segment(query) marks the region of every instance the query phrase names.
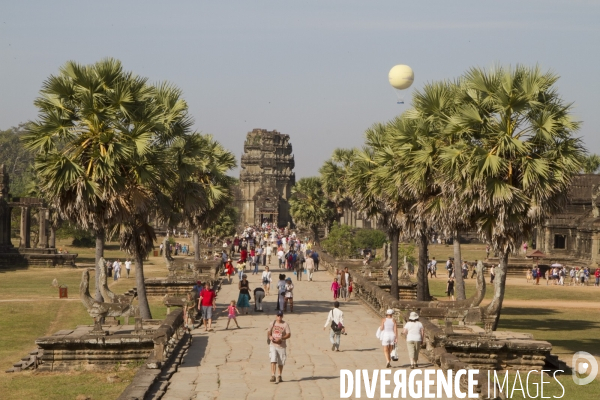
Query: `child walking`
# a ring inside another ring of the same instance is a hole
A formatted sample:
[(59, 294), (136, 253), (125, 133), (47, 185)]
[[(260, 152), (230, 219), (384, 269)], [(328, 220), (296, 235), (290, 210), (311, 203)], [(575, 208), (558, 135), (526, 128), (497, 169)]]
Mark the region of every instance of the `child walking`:
[(333, 291), (333, 297), (335, 301), (338, 298), (340, 286), (339, 287), (338, 279), (336, 278), (334, 278), (334, 280), (331, 286), (331, 291)]
[(228, 313), (228, 320), (227, 324), (226, 329), (228, 329), (231, 319), (233, 319), (238, 329), (240, 328), (236, 318), (236, 313), (240, 315), (240, 313), (236, 306), (236, 301), (234, 300), (233, 299), (227, 309)]

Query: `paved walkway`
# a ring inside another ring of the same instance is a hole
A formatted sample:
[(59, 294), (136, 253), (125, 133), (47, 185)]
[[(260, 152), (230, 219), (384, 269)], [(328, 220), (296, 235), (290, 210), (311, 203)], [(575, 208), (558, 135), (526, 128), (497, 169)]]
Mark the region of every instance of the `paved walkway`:
[[(237, 277), (230, 286), (225, 283), (217, 297), (217, 319), (213, 321), (214, 332), (205, 333), (203, 327), (193, 331), (193, 342), (177, 372), (172, 377), (164, 400), (199, 399), (264, 399), (279, 398), (288, 400), (295, 399), (322, 399), (340, 398), (340, 369), (367, 369), (371, 375), (373, 369), (385, 369), (385, 360), (381, 346), (375, 335), (380, 319), (358, 300), (343, 302), (340, 307), (344, 313), (344, 321), (349, 334), (341, 337), (340, 352), (332, 352), (329, 337), (329, 329), (323, 330), (328, 311), (332, 308), (331, 277), (327, 271), (318, 271), (313, 282), (304, 281), (296, 282), (294, 274), (295, 312), (285, 314), (283, 319), (290, 324), (292, 336), (288, 343), (288, 357), (283, 372), (283, 383), (270, 383), (270, 368), (266, 330), (275, 317), (276, 298), (274, 289), (263, 304), (264, 313), (253, 313), (237, 318), (242, 329), (230, 329), (236, 325), (231, 322), (229, 330), (225, 330), (227, 320), (226, 307), (230, 301), (238, 298)], [(399, 361), (392, 364), (393, 370), (410, 366), (404, 340), (399, 341)], [(252, 291), (260, 282), (260, 276), (248, 275)], [(272, 270), (275, 281), (280, 270)], [(374, 396), (379, 399), (379, 384)], [(393, 385), (388, 388), (388, 393), (393, 391)], [(361, 394), (365, 399), (364, 385)], [(431, 368), (431, 364), (422, 365)]]

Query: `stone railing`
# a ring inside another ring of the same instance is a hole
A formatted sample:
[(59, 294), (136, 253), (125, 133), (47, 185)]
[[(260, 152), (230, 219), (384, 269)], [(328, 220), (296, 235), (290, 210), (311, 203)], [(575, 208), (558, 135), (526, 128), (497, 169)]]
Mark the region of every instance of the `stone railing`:
[[(389, 293), (370, 282), (362, 276), (353, 276), (354, 291), (356, 296), (381, 317), (384, 317), (387, 309), (394, 309), (394, 317), (401, 326), (408, 320), (409, 311), (404, 311), (401, 302), (392, 297)], [(424, 355), (435, 365), (445, 370), (451, 370), (470, 369), (469, 365), (462, 361), (456, 356), (448, 352), (444, 346), (443, 337), (445, 332), (438, 326), (425, 318), (420, 320), (424, 327)], [(487, 391), (488, 384), (487, 371), (481, 369), (479, 374), (474, 377), (478, 382), (477, 391), (483, 399), (483, 393)], [(337, 267), (338, 269), (337, 261), (328, 255), (320, 252), (321, 257), (320, 265), (324, 265), (332, 274)], [(466, 390), (467, 382), (465, 375), (461, 381), (462, 390)]]

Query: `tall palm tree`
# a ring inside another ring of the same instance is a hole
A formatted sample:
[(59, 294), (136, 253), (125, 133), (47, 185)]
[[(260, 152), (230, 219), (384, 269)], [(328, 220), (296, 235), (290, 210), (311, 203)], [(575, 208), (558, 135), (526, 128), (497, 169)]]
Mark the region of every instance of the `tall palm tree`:
[[(70, 61), (61, 67), (59, 75), (52, 75), (44, 82), (38, 98), (34, 102), (39, 111), (38, 119), (29, 125), (29, 132), (23, 139), (27, 148), (36, 151), (35, 169), (40, 183), (40, 188), (62, 219), (69, 220), (84, 228), (93, 230), (96, 237), (96, 265), (103, 254), (106, 228), (126, 215), (127, 207), (121, 200), (126, 187), (124, 171), (137, 150), (142, 153), (151, 145), (154, 133), (160, 133), (161, 140), (167, 140), (191, 122), (185, 117), (173, 118), (180, 113), (165, 114), (165, 104), (156, 101), (156, 89), (147, 84), (146, 80), (123, 70), (121, 63), (113, 59), (105, 59), (92, 65), (83, 65)], [(97, 283), (95, 299), (102, 300)], [(96, 280), (100, 276), (96, 270)]]
[(584, 173), (591, 174), (595, 174), (598, 170), (600, 167), (600, 155), (594, 154), (589, 154), (584, 158), (583, 163), (582, 170)]
[(319, 170), (324, 193), (335, 206), (338, 221), (342, 214), (345, 207), (350, 207), (351, 204), (346, 182), (348, 170), (351, 164), (356, 151), (355, 149), (339, 149), (335, 149), (330, 159), (325, 162)]
[(464, 75), (461, 104), (451, 122), (450, 129), (461, 134), (461, 141), (452, 147), (444, 150), (445, 157), (456, 160), (459, 173), (455, 175), (455, 183), (465, 189), (468, 199), (463, 206), (473, 209), (478, 230), (499, 254), (499, 266), (496, 270), (494, 297), (486, 310), (491, 328), (496, 329), (499, 319), (505, 291), (506, 275), (509, 254), (531, 233), (531, 229), (565, 204), (568, 188), (574, 175), (580, 172), (585, 151), (580, 139), (574, 136), (580, 124), (572, 119), (571, 106), (563, 101), (554, 86), (558, 78), (556, 74), (541, 71), (539, 67), (531, 68), (519, 65), (514, 68), (499, 67), (489, 70), (473, 68)]
[[(348, 185), (353, 204), (358, 210), (373, 218), (377, 219), (387, 232), (391, 245), (391, 264), (392, 270), (391, 295), (398, 299), (399, 295), (398, 280), (398, 255), (400, 235), (402, 228), (408, 225), (409, 217), (408, 212), (414, 203), (406, 191), (400, 190), (400, 184), (403, 180), (402, 172), (392, 173), (390, 169), (390, 158), (394, 157), (391, 145), (391, 137), (387, 126), (383, 124), (375, 124), (366, 131), (366, 146), (360, 151), (356, 152), (348, 176)], [(423, 292), (423, 287), (419, 287)]]
[(317, 177), (301, 178), (294, 186), (289, 200), (290, 208), (290, 213), (295, 223), (300, 226), (308, 228), (312, 231), (315, 242), (319, 242), (319, 236), (318, 231), (319, 227), (326, 225), (333, 216), (333, 205), (327, 198), (323, 192), (321, 179)]
[[(404, 185), (417, 199), (415, 216), (424, 223), (437, 228), (452, 235), (454, 244), (454, 256), (457, 300), (466, 299), (464, 283), (460, 269), (461, 263), (460, 230), (469, 228), (472, 224), (470, 216), (466, 214), (461, 202), (460, 191), (455, 186), (445, 184), (449, 166), (440, 156), (440, 152), (447, 146), (451, 146), (460, 139), (460, 133), (446, 129), (459, 104), (459, 95), (460, 87), (456, 82), (441, 81), (426, 84), (421, 91), (416, 91), (411, 102), (413, 107), (402, 116), (411, 123), (403, 123), (399, 118), (392, 126), (396, 138), (394, 142), (398, 159), (404, 162), (406, 178)], [(427, 257), (420, 257), (419, 267), (426, 271)], [(426, 245), (427, 238), (421, 236), (421, 246)], [(426, 254), (426, 249), (420, 247), (420, 254)], [(420, 235), (425, 235), (426, 229), (421, 229)]]

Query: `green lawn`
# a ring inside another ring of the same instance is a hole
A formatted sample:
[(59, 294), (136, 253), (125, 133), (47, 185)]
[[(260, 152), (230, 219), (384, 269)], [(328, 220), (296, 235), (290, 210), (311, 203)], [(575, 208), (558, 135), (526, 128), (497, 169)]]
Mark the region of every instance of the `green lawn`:
[[(8, 374), (3, 372), (22, 357), (35, 348), (35, 339), (62, 329), (73, 328), (78, 325), (89, 325), (93, 321), (79, 300), (79, 285), (83, 269), (77, 268), (33, 268), (10, 271), (0, 271), (0, 342), (0, 399), (75, 399), (80, 393), (90, 396), (95, 400), (116, 398), (129, 383), (138, 366), (121, 366), (118, 372), (112, 371), (100, 372), (76, 371), (69, 373), (51, 373), (25, 372)], [(110, 289), (117, 293), (122, 293), (135, 286), (135, 279), (122, 279), (115, 283), (109, 278)], [(151, 310), (154, 318), (161, 319), (166, 316), (166, 309), (160, 298), (150, 298)], [(166, 276), (164, 264), (149, 262), (144, 269), (146, 276)], [(58, 299), (58, 289), (51, 285), (55, 277), (59, 284), (68, 286), (69, 299)], [(106, 377), (117, 373), (120, 378), (118, 382), (108, 384)], [(114, 250), (116, 244), (111, 242), (109, 254), (116, 258), (118, 250)], [(94, 273), (90, 277), (90, 293), (94, 291)], [(94, 249), (87, 249), (87, 254), (93, 257)]]

